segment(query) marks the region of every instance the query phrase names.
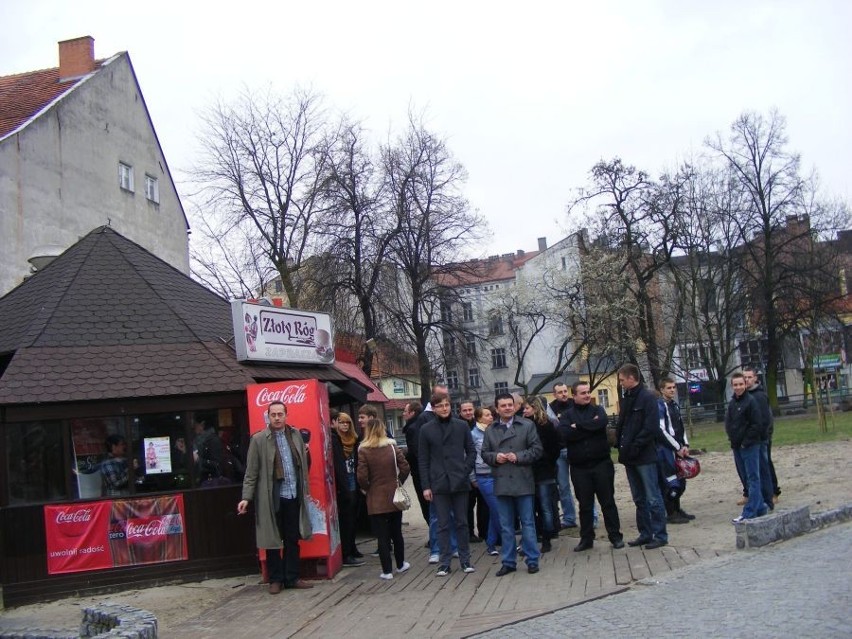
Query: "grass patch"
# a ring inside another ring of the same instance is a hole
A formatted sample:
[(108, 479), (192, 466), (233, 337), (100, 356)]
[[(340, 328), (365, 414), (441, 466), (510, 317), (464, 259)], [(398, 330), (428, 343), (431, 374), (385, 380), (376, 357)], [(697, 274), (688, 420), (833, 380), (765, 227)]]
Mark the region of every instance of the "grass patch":
[[(852, 412), (835, 412), (827, 415), (828, 433), (821, 433), (815, 414), (811, 414), (776, 418), (772, 443), (773, 447), (804, 444), (816, 442), (846, 440), (852, 438)], [(701, 422), (694, 425), (689, 433), (690, 447), (712, 451), (729, 451), (730, 446), (722, 423), (710, 422)]]

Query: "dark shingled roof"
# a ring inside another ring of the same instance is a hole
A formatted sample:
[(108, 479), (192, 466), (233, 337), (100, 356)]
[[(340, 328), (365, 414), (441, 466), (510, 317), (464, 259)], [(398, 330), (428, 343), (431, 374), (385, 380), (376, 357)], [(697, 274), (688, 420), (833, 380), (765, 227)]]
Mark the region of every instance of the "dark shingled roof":
[(233, 334), (229, 303), (107, 226), (95, 229), (68, 250), (0, 300), (0, 367), (8, 361), (5, 371), (0, 368), (0, 404), (21, 404), (241, 391), (256, 380), (289, 379), (308, 377), (329, 381), (347, 380), (347, 376), (335, 369), (239, 365), (229, 342)]

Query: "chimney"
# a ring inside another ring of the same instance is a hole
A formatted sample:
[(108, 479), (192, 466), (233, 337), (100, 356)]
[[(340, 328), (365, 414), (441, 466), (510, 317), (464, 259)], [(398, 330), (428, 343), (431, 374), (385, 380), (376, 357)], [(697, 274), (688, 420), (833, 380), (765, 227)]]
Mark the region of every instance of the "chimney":
[(547, 242), (546, 237), (542, 237), (538, 238), (538, 249), (540, 252), (544, 252), (547, 248)]
[(59, 42), (59, 78), (60, 82), (78, 78), (95, 70), (94, 47), (94, 40), (90, 35), (78, 38)]

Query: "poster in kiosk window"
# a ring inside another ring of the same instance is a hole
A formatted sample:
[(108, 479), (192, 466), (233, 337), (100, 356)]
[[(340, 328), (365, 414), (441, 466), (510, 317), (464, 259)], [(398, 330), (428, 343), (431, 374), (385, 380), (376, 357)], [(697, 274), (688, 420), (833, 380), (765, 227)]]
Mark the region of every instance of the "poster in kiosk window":
[(318, 576), (332, 578), (340, 570), (342, 561), (330, 434), (330, 421), (327, 390), (324, 384), (316, 380), (308, 379), (264, 384), (247, 385), (247, 391), (250, 433), (253, 434), (267, 427), (267, 408), (272, 401), (282, 401), (287, 407), (287, 423), (298, 431), (305, 442), (311, 462), (309, 472), (310, 498), (308, 504), (313, 533), (311, 540), (300, 540), (300, 559), (325, 559), (325, 566), (318, 565)]

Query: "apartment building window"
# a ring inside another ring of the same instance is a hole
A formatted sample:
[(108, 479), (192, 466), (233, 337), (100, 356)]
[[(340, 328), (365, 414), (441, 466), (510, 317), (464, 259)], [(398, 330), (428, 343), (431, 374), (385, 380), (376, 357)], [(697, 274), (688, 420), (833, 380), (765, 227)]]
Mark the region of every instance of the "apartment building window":
[(473, 310), (472, 303), (466, 301), (463, 305), (463, 322), (472, 322), (474, 318), (473, 315)]
[(493, 369), (507, 368), (506, 359), (506, 353), (504, 348), (496, 348), (491, 350), (492, 366)]
[(457, 390), (459, 386), (459, 382), (458, 375), (456, 371), (448, 371), (446, 375), (446, 384), (449, 390)]
[(146, 174), (145, 179), (145, 194), (147, 199), (155, 204), (159, 204), (159, 188), (158, 179)]
[(118, 167), (120, 188), (130, 192), (134, 192), (134, 179), (132, 166), (120, 162)]
[(609, 408), (609, 396), (608, 389), (599, 389), (597, 392), (597, 404), (605, 409)]
[(443, 334), (444, 352), (445, 356), (454, 356), (456, 351), (455, 346), (455, 336), (451, 333), (446, 332)]
[(495, 382), (494, 389), (495, 395), (508, 392), (508, 382)]
[(479, 373), (479, 368), (470, 368), (468, 372), (468, 386), (471, 388), (478, 388), (480, 384)]
[(492, 312), (489, 318), (489, 335), (503, 335), (503, 327), (502, 316), (497, 312)]
[(452, 310), (451, 305), (448, 301), (442, 300), (440, 303), (441, 318), (443, 322), (448, 324), (452, 322)]
[(700, 347), (688, 347), (686, 350), (686, 365), (687, 369), (692, 370), (703, 368)]
[(466, 335), (466, 350), (467, 354), (472, 355), (476, 355), (476, 339), (474, 335)]

